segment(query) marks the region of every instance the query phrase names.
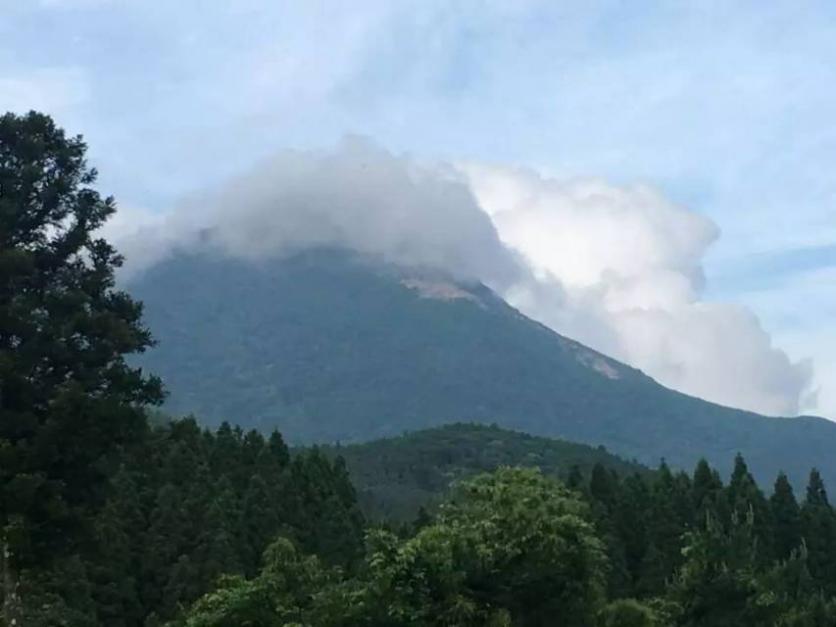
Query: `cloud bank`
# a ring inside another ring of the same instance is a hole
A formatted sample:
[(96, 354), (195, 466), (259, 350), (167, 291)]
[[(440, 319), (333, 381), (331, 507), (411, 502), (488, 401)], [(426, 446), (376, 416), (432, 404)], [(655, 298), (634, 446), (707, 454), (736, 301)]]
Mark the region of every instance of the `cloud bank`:
[(784, 352), (775, 347), (755, 316), (741, 305), (701, 301), (704, 283), (701, 260), (720, 232), (710, 220), (673, 203), (648, 186), (617, 187), (600, 180), (560, 181), (541, 177), (535, 172), (498, 167), (465, 165), (463, 169), (480, 204), (490, 214), (505, 244), (521, 253), (540, 283), (550, 280), (561, 284), (565, 299), (556, 306), (543, 299), (543, 290), (518, 286), (505, 296), (522, 310), (567, 335), (644, 370), (665, 385), (714, 401), (778, 416), (797, 413), (811, 382), (812, 368), (808, 362), (793, 363)]
[(459, 277), (482, 280), (527, 314), (559, 332), (645, 371), (667, 386), (720, 403), (773, 415), (793, 415), (805, 400), (813, 373), (809, 362), (794, 362), (774, 345), (752, 312), (738, 305), (703, 301), (702, 258), (720, 233), (711, 220), (673, 203), (648, 186), (619, 187), (600, 180), (554, 180), (529, 170), (478, 164), (426, 165), (404, 156), (395, 156), (361, 138), (347, 138), (331, 153), (285, 151), (267, 160), (247, 174), (191, 198), (165, 216), (127, 210), (110, 224), (106, 233), (128, 257), (128, 272), (137, 272), (178, 248), (205, 246), (225, 255), (252, 258), (286, 254), (313, 246), (343, 246), (400, 264), (435, 267)]

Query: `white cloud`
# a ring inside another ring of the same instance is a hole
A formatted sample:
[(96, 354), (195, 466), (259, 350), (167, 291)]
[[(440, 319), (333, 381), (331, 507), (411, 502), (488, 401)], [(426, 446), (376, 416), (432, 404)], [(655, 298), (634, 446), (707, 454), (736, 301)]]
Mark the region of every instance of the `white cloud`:
[(810, 357), (816, 362), (811, 394), (802, 403), (802, 412), (817, 413), (836, 420), (836, 390), (832, 384), (836, 379), (836, 334), (829, 330), (836, 315), (836, 291), (827, 288), (836, 284), (836, 266), (788, 274), (771, 285), (738, 294), (740, 301), (756, 310), (765, 312), (763, 318), (765, 327), (769, 329), (773, 337), (794, 358)]
[(267, 160), (248, 173), (222, 186), (192, 197), (166, 217), (145, 217), (136, 227), (131, 217), (110, 232), (130, 261), (129, 271), (136, 271), (160, 258), (175, 246), (188, 247), (210, 243), (228, 255), (252, 258), (286, 254), (313, 246), (343, 246), (399, 264), (440, 268), (465, 278), (479, 278), (501, 289), (517, 281), (522, 269), (516, 257), (500, 241), (491, 219), (482, 211), (467, 186), (449, 166), (424, 167), (406, 157), (397, 157), (361, 138), (348, 137), (331, 153), (284, 151)]
[(599, 180), (563, 181), (539, 177), (535, 172), (498, 167), (463, 165), (479, 202), (492, 217), (503, 241), (527, 259), (538, 278), (563, 285), (563, 297), (556, 303), (539, 286), (534, 290), (522, 286), (507, 294), (510, 300), (531, 316), (576, 339), (639, 368), (670, 387), (720, 403), (775, 415), (794, 415), (811, 381), (811, 365), (807, 362), (792, 363), (785, 353), (772, 345), (771, 339), (751, 312), (741, 306), (700, 301), (703, 284), (701, 260), (719, 232), (710, 220), (672, 203), (646, 186), (618, 187)]
[(463, 277), (484, 281), (529, 315), (564, 334), (637, 367), (670, 387), (724, 404), (776, 415), (795, 414), (811, 380), (811, 365), (806, 362), (792, 362), (783, 351), (776, 349), (754, 315), (742, 306), (702, 301), (702, 258), (719, 233), (712, 221), (671, 202), (647, 186), (617, 187), (600, 180), (561, 181), (542, 177), (535, 172), (494, 166), (429, 166), (391, 154), (365, 140), (350, 137), (329, 153), (282, 151), (247, 174), (192, 198), (166, 216), (125, 213), (107, 232), (126, 254), (133, 270), (151, 264), (176, 247), (206, 246), (232, 256), (252, 258), (287, 254), (311, 246), (344, 246), (401, 264), (436, 267)]

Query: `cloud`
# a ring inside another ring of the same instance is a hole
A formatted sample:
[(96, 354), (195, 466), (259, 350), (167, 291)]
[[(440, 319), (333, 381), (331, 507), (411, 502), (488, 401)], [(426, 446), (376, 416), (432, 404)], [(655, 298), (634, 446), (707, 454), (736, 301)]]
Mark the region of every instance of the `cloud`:
[(249, 173), (186, 200), (177, 210), (165, 216), (128, 217), (121, 223), (114, 223), (105, 234), (120, 242), (134, 272), (164, 256), (175, 247), (186, 248), (209, 245), (231, 256), (255, 258), (288, 254), (312, 246), (342, 246), (398, 264), (439, 268), (463, 278), (480, 279), (502, 290), (518, 281), (522, 267), (517, 257), (502, 244), (494, 226), (459, 175), (449, 166), (422, 166), (407, 157), (396, 157), (362, 138), (348, 137), (331, 154), (311, 151), (284, 151), (266, 160)]
[(503, 241), (526, 259), (540, 283), (545, 280), (561, 284), (564, 296), (559, 304), (543, 297), (543, 290), (519, 287), (507, 294), (512, 303), (558, 331), (639, 368), (669, 387), (724, 404), (774, 415), (796, 414), (811, 382), (812, 368), (808, 361), (792, 362), (783, 350), (777, 349), (752, 312), (738, 305), (701, 301), (704, 283), (701, 261), (720, 231), (709, 219), (675, 204), (648, 186), (615, 186), (600, 180), (559, 180), (540, 177), (535, 171), (465, 164), (464, 169), (479, 202), (492, 217)]
[(828, 417), (836, 418), (836, 392), (832, 383), (836, 378), (836, 334), (827, 332), (836, 316), (836, 291), (825, 287), (836, 284), (836, 266), (821, 268), (808, 268), (792, 274), (777, 274), (777, 279), (770, 283), (764, 282), (752, 284), (750, 289), (737, 295), (738, 300), (755, 310), (764, 312), (763, 321), (772, 333), (774, 340), (794, 358), (809, 356), (815, 360), (813, 392), (807, 403), (802, 405), (802, 411), (817, 411)]
[(343, 246), (403, 265), (432, 267), (488, 284), (525, 313), (560, 332), (641, 369), (670, 387), (724, 404), (776, 415), (795, 414), (811, 380), (811, 365), (792, 361), (775, 346), (754, 315), (742, 306), (703, 301), (702, 258), (720, 233), (710, 220), (671, 202), (648, 186), (616, 186), (597, 179), (564, 181), (542, 177), (534, 171), (483, 165), (425, 165), (405, 156), (396, 156), (362, 138), (347, 138), (332, 152), (284, 151), (266, 160), (250, 172), (188, 199), (166, 216), (128, 211), (105, 232), (128, 257), (130, 273), (154, 263), (176, 248), (208, 247), (217, 253), (248, 258), (282, 255), (315, 246)]

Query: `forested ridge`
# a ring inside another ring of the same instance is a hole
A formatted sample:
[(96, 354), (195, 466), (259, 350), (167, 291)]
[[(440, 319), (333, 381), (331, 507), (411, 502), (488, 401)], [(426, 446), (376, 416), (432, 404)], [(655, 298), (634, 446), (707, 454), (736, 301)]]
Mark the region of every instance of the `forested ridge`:
[[(97, 173), (86, 165), (83, 139), (68, 136), (45, 114), (0, 116), (0, 624), (5, 626), (336, 627), (522, 626), (807, 627), (836, 626), (836, 516), (819, 471), (811, 470), (805, 492), (798, 500), (786, 475), (780, 474), (768, 494), (759, 488), (742, 455), (735, 458), (729, 479), (701, 460), (691, 474), (672, 470), (664, 462), (653, 471), (588, 447), (461, 425), (357, 448), (289, 449), (281, 433), (241, 429), (225, 422), (209, 431), (192, 418), (161, 421), (155, 410), (165, 396), (161, 381), (126, 359), (154, 345), (139, 303), (114, 284), (121, 257), (97, 232), (117, 207), (93, 188)], [(351, 475), (383, 481), (392, 469), (418, 490), (405, 493), (395, 508), (385, 504), (393, 491), (381, 491), (365, 517)], [(388, 450), (399, 459), (362, 459)]]
[(359, 444), (324, 446), (320, 449), (327, 455), (344, 459), (363, 511), (372, 520), (408, 521), (416, 517), (420, 508), (430, 509), (442, 502), (452, 484), (502, 466), (520, 466), (537, 468), (545, 475), (567, 481), (578, 473), (588, 476), (597, 463), (622, 475), (634, 474), (647, 475), (653, 471), (636, 462), (629, 462), (608, 452), (603, 446), (595, 447), (503, 429), (495, 425), (458, 423)]

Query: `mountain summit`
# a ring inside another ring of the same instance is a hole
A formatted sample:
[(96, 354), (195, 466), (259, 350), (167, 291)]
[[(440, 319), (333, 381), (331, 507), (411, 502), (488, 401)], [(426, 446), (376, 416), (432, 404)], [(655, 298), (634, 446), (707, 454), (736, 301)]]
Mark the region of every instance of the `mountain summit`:
[(756, 476), (767, 483), (782, 469), (800, 486), (813, 464), (836, 486), (836, 424), (820, 418), (772, 418), (720, 406), (664, 388), (645, 374), (560, 335), (516, 311), (484, 285), (458, 280), (435, 272), (400, 268), (340, 250), (312, 250), (284, 258), (256, 262), (198, 254), (181, 254), (160, 263), (132, 281), (128, 289), (146, 304), (146, 319), (160, 345), (143, 356), (142, 364), (165, 380), (170, 393), (167, 410), (177, 414), (192, 413), (211, 426), (226, 420), (265, 430), (279, 429), (295, 442), (361, 441), (458, 421), (491, 423), (526, 432), (604, 446), (623, 456), (653, 465), (664, 457), (670, 464), (689, 469), (703, 456), (722, 470), (729, 470), (735, 452), (742, 452)]

